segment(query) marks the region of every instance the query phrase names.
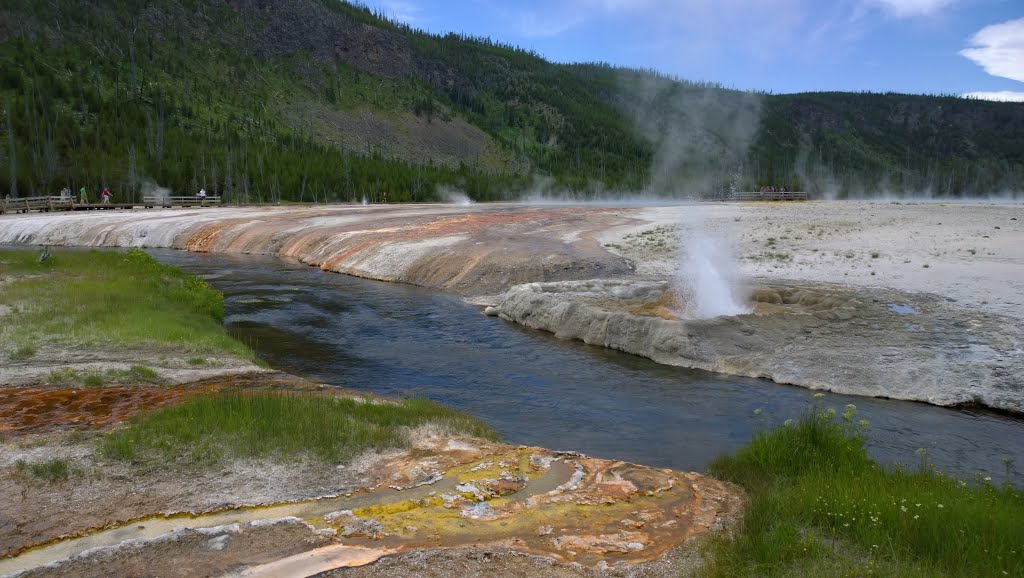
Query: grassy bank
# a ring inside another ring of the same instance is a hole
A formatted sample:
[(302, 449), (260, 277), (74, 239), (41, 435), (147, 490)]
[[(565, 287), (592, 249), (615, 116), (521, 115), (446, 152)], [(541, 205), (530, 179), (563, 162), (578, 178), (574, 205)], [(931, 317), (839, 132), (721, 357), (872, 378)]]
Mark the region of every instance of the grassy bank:
[[(59, 252), (40, 262), (40, 251), (0, 251), (0, 358), (31, 361), (36, 355), (59, 357), (68, 351), (107, 351), (127, 361), (166, 353), (193, 367), (207, 364), (206, 356), (222, 354), (254, 359), (253, 352), (227, 334), (222, 325), (224, 309), (223, 296), (200, 279), (160, 263), (138, 249), (125, 252)], [(137, 415), (127, 424), (104, 437), (101, 450), (107, 457), (144, 464), (187, 463), (207, 465), (235, 457), (288, 457), (307, 455), (333, 462), (343, 461), (364, 451), (408, 446), (411, 429), (431, 423), (443, 431), (496, 439), (496, 433), (480, 421), (423, 399), (368, 402), (323, 395), (236, 391), (199, 396), (175, 406)], [(45, 381), (56, 386), (125, 384), (158, 386), (166, 383), (156, 370), (137, 364), (124, 369), (62, 367), (49, 372)]]
[(981, 576), (1024, 576), (1024, 494), (1010, 486), (986, 478), (967, 483), (934, 471), (927, 463), (927, 455), (921, 452), (921, 466), (912, 470), (882, 468), (867, 455), (863, 439), (866, 422), (855, 423), (852, 405), (838, 420), (833, 410), (820, 411), (777, 429), (756, 435), (750, 445), (733, 455), (716, 460), (708, 470), (711, 475), (740, 484), (749, 492), (750, 502), (743, 522), (734, 539), (720, 539), (711, 545), (711, 563), (706, 573), (711, 576)]
[(232, 355), (252, 359), (253, 355), (244, 345), (230, 337), (221, 325), (224, 310), (222, 296), (200, 279), (158, 262), (141, 250), (123, 252), (56, 252), (40, 264), (38, 251), (0, 251), (0, 309), (5, 312), (0, 330), (1, 354), (13, 359), (31, 359), (46, 344), (78, 349), (139, 348)]
[(235, 457), (289, 458), (298, 455), (308, 455), (334, 463), (346, 460), (370, 449), (380, 450), (408, 446), (410, 429), (427, 424), (434, 424), (446, 432), (467, 434), (492, 440), (497, 438), (495, 432), (478, 420), (423, 399), (372, 402), (312, 394), (298, 394), (226, 392), (196, 398), (178, 405), (134, 417), (125, 428), (113, 432), (102, 441), (102, 452), (109, 458), (159, 464), (171, 460), (204, 465)]

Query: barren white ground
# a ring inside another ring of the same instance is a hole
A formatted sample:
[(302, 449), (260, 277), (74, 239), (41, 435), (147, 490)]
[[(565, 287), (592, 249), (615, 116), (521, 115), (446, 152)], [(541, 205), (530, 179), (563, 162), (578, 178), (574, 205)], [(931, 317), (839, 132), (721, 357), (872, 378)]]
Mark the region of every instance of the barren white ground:
[(699, 227), (732, 244), (740, 272), (751, 279), (802, 280), (866, 287), (878, 287), (942, 295), (964, 306), (1024, 319), (1024, 203), (860, 202), (838, 202), (719, 204), (642, 208), (633, 211), (639, 223), (606, 231), (599, 239), (605, 246), (637, 261), (640, 274), (671, 275), (679, 268), (678, 233)]

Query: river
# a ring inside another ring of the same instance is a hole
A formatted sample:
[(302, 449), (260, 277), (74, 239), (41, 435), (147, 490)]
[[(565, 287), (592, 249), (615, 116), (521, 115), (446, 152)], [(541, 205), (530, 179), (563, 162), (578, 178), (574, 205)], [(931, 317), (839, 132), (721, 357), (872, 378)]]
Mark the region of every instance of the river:
[[(456, 297), (407, 285), (378, 282), (331, 273), (275, 257), (195, 254), (181, 251), (153, 250), (155, 257), (205, 278), (225, 295), (227, 327), (275, 368), (321, 382), (388, 396), (425, 397), (481, 418), (494, 427), (506, 442), (580, 451), (591, 455), (683, 470), (703, 470), (713, 458), (745, 445), (755, 432), (808, 412), (814, 403), (811, 390), (771, 382), (660, 365), (646, 359), (555, 337), (485, 315)], [(827, 394), (818, 403), (842, 413), (846, 404), (856, 404), (858, 419), (867, 419), (869, 450), (881, 463), (918, 467), (921, 447), (937, 468), (969, 479), (979, 473), (1001, 483), (1005, 478), (1004, 457), (1024, 467), (1024, 420), (991, 412), (940, 408), (929, 404)], [(1017, 472), (1012, 479), (1021, 486), (1024, 477)]]

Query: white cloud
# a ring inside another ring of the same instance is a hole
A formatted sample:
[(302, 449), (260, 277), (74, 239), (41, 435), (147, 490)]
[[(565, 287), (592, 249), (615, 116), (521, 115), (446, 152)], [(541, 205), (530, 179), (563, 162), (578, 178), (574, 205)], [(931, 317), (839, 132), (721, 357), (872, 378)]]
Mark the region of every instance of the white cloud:
[(970, 47), (960, 51), (961, 55), (981, 66), (991, 75), (1024, 82), (1024, 17), (985, 27), (972, 36), (969, 41)]
[(953, 4), (957, 0), (865, 0), (866, 4), (879, 7), (894, 17), (901, 18), (929, 16), (933, 15), (937, 13), (948, 6)]
[(997, 91), (991, 92), (980, 91), (961, 94), (965, 98), (1005, 102), (1024, 102), (1024, 92), (1004, 91)]

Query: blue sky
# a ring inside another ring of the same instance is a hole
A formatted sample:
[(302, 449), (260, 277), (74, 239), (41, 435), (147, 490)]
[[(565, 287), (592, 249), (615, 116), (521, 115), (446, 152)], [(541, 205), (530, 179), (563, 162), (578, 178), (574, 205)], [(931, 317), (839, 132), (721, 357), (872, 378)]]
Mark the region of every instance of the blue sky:
[(1007, 98), (1024, 100), (1024, 3), (1019, 0), (645, 0), (463, 0), (367, 0), (366, 5), (393, 18), (434, 33), (457, 32), (483, 36), (532, 50), (556, 62), (601, 62), (654, 69), (683, 78), (716, 82), (732, 87), (784, 93), (825, 90), (959, 94), (970, 93), (1005, 93)]

